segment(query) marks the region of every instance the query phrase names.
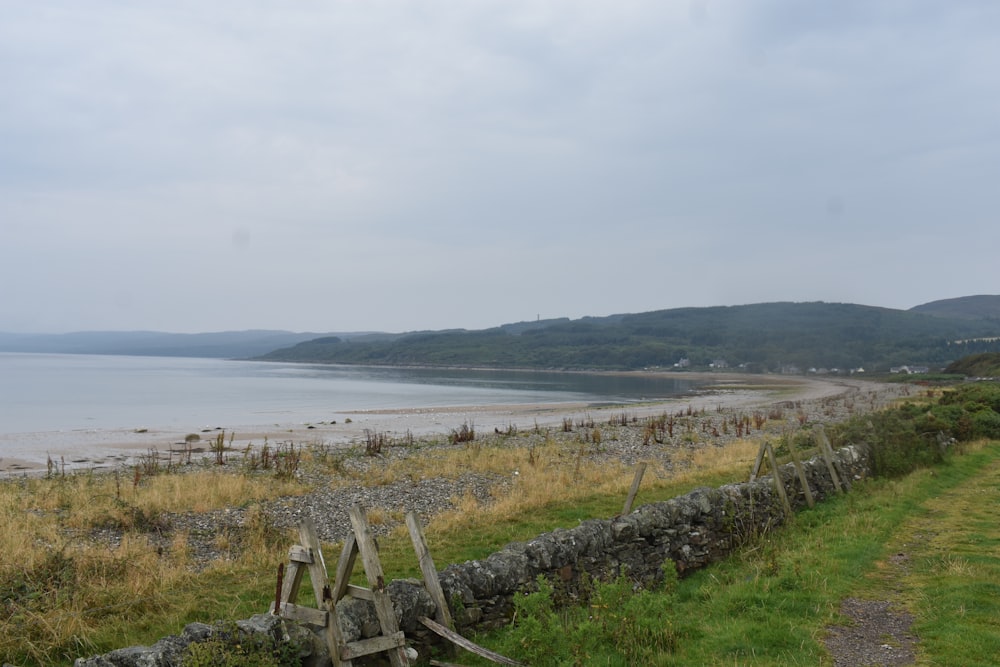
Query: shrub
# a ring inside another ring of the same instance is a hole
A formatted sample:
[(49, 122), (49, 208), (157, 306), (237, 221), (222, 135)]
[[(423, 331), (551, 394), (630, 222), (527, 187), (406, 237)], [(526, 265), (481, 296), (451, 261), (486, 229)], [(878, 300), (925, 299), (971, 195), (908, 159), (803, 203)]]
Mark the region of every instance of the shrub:
[(835, 427), (835, 439), (840, 445), (866, 443), (871, 449), (874, 475), (890, 477), (904, 475), (919, 467), (941, 463), (945, 453), (942, 443), (947, 443), (950, 438), (963, 441), (979, 438), (1000, 438), (1000, 385), (993, 383), (976, 383), (961, 386), (951, 391), (946, 391), (932, 404), (916, 404), (908, 402), (896, 408), (851, 420)]
[(257, 633), (253, 634), (242, 632), (234, 623), (226, 623), (209, 640), (190, 644), (185, 650), (181, 663), (186, 667), (286, 667), (302, 665), (298, 646), (291, 642), (281, 642), (268, 635)]
[(464, 422), (458, 429), (453, 429), (449, 437), (450, 444), (457, 444), (475, 441), (475, 430), (474, 426), (468, 422)]

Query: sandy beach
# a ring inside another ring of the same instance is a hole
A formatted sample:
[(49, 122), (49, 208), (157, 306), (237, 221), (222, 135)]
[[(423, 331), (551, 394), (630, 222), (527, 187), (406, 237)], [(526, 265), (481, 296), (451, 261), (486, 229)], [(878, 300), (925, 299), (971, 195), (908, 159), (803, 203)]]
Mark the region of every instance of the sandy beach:
[(363, 440), (367, 431), (398, 435), (410, 433), (417, 437), (445, 435), (467, 423), (482, 431), (502, 430), (512, 425), (521, 428), (557, 425), (565, 418), (576, 420), (589, 416), (600, 422), (613, 412), (625, 412), (638, 417), (687, 409), (751, 409), (781, 401), (810, 401), (855, 392), (878, 384), (852, 378), (815, 378), (734, 374), (686, 374), (690, 379), (706, 379), (715, 383), (713, 389), (666, 401), (621, 405), (600, 405), (577, 403), (548, 403), (513, 405), (474, 405), (459, 407), (356, 411), (335, 422), (272, 424), (220, 424), (184, 432), (154, 429), (82, 430), (0, 434), (0, 450), (11, 454), (0, 459), (0, 475), (45, 471), (50, 460), (61, 469), (98, 469), (127, 464), (137, 456), (148, 456), (152, 451), (163, 458), (185, 450), (185, 437), (196, 432), (201, 440), (194, 444), (195, 452), (206, 449), (220, 432), (235, 450), (253, 445), (293, 442), (297, 444), (321, 443), (333, 446), (349, 447)]

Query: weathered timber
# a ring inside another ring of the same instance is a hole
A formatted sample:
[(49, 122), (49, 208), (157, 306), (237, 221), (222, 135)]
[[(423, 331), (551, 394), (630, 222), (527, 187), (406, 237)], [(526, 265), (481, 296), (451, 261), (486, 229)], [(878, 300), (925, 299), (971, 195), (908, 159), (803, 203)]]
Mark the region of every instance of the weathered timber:
[(426, 617), (419, 617), (418, 620), (430, 630), (468, 651), (495, 663), (512, 667), (524, 667), (524, 663), (519, 662), (489, 650), (474, 643), (455, 632), (445, 627)]
[[(364, 570), (371, 587), (375, 609), (383, 636), (394, 636), (399, 630), (391, 599), (386, 591), (386, 583), (384, 573), (377, 552), (377, 548), (366, 519), (360, 507), (356, 505), (349, 509), (349, 515)], [(408, 667), (409, 661), (401, 646), (386, 650), (391, 667)]]
[(811, 508), (815, 507), (815, 501), (810, 487), (800, 457), (790, 437), (787, 442), (794, 466), (805, 495), (808, 506)]
[(633, 481), (629, 492), (623, 507), (622, 515), (630, 513), (642, 480), (647, 467), (647, 463), (643, 462), (638, 464), (637, 465)]
[(406, 514), (406, 522), (424, 580), (424, 585), (436, 607), (436, 619), (438, 623), (452, 630), (455, 628), (448, 604), (440, 584), (437, 571), (418, 518), (415, 513), (411, 511)]
[(768, 458), (771, 468), (771, 472), (774, 484), (786, 513), (788, 516), (792, 515), (793, 511), (785, 490), (783, 481), (780, 474), (780, 470), (771, 443), (766, 440), (763, 446), (766, 447)]

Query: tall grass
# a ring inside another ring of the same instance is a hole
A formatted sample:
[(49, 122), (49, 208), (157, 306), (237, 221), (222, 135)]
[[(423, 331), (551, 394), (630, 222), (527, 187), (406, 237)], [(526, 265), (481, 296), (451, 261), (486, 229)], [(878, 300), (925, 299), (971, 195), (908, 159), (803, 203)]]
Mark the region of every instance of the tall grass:
[[(59, 664), (142, 635), (157, 618), (177, 616), (169, 610), (201, 608), (205, 616), (215, 616), (226, 610), (205, 601), (204, 590), (191, 584), (198, 579), (184, 532), (174, 533), (166, 549), (148, 536), (167, 530), (166, 512), (204, 511), (247, 504), (277, 493), (286, 495), (304, 492), (302, 485), (286, 481), (250, 477), (213, 470), (140, 478), (128, 475), (67, 474), (48, 479), (24, 478), (0, 484), (0, 654), (0, 661), (34, 664)], [(274, 546), (287, 549), (288, 537), (268, 531), (265, 520), (251, 512), (240, 537), (240, 560), (234, 563), (215, 563), (217, 569), (235, 571), (245, 567), (272, 572), (279, 556)]]

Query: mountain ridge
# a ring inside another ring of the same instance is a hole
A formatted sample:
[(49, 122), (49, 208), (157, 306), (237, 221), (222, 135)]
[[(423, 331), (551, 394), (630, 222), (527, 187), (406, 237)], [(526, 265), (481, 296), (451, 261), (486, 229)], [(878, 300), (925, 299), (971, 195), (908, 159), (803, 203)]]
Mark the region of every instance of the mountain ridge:
[(944, 299), (930, 302), (913, 307), (909, 311), (939, 316), (973, 319), (1000, 319), (1000, 295), (973, 295), (962, 297)]
[(453, 330), (445, 332), (415, 332), (375, 341), (332, 337), (306, 342), (262, 356), (262, 360), (391, 365), (463, 366), (625, 370), (669, 367), (732, 368), (759, 371), (801, 372), (810, 368), (859, 369), (869, 366), (883, 370), (902, 365), (925, 365), (939, 367), (966, 354), (1000, 350), (1000, 321), (984, 318), (952, 318), (904, 310), (854, 304), (817, 302), (773, 302), (735, 306), (693, 307), (585, 318), (514, 323), (483, 330)]
[(685, 361), (693, 366), (734, 366), (762, 370), (817, 366), (857, 368), (873, 364), (943, 364), (967, 353), (993, 352), (1000, 329), (1000, 296), (978, 295), (929, 302), (906, 310), (837, 302), (773, 302), (726, 306), (688, 307), (632, 313), (512, 322), (480, 330), (452, 329), (392, 333), (371, 331), (321, 333), (263, 329), (182, 334), (152, 331), (84, 331), (61, 334), (21, 334), (0, 332), (0, 352), (31, 352), (201, 357), (392, 365), (475, 365), (499, 367), (631, 369), (649, 367), (672, 367)]

